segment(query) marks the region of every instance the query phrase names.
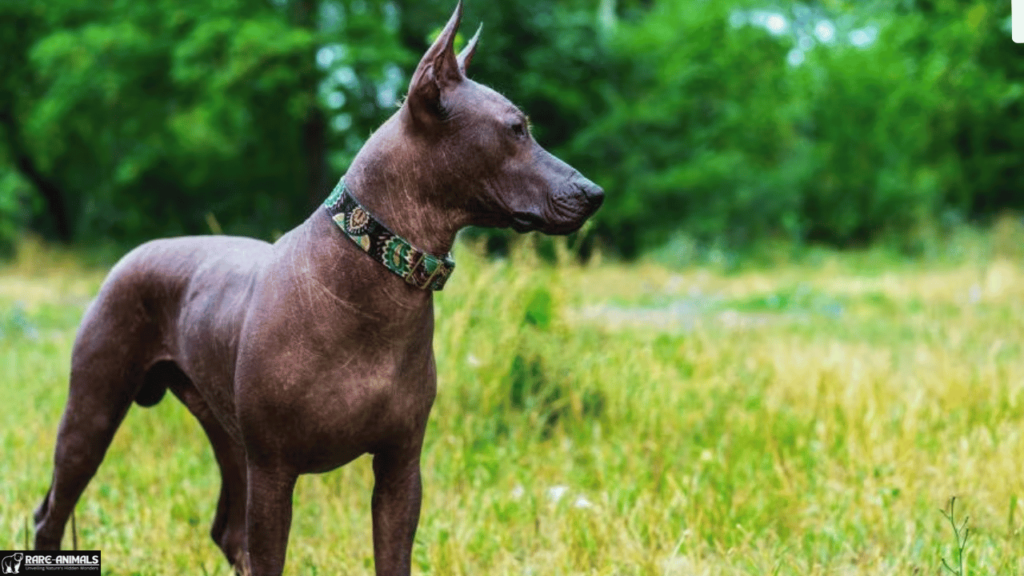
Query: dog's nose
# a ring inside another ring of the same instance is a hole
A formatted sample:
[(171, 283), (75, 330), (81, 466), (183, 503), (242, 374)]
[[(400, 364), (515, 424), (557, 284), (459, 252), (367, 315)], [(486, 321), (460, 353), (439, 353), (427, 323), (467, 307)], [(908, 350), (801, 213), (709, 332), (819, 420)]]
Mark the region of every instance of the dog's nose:
[(592, 186), (584, 187), (584, 193), (589, 203), (590, 203), (594, 210), (598, 209), (602, 205), (604, 198), (604, 193), (603, 189), (595, 184), (591, 183)]
[(591, 209), (595, 211), (600, 207), (604, 199), (604, 192), (602, 188), (578, 172), (575, 172), (573, 180), (576, 187), (580, 190)]
[(604, 192), (602, 188), (586, 178), (581, 177), (576, 185), (583, 195), (592, 213), (598, 209), (602, 205), (604, 198)]

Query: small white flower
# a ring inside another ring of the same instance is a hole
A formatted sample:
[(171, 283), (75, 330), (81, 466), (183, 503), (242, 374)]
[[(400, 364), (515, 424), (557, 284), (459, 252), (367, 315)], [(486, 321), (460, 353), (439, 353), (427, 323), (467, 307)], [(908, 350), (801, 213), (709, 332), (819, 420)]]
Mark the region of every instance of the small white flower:
[(551, 502), (556, 503), (568, 492), (569, 488), (563, 485), (557, 485), (551, 487), (547, 490), (546, 494), (548, 498)]
[(969, 295), (969, 299), (970, 303), (974, 304), (978, 303), (981, 299), (982, 295), (982, 288), (978, 285), (974, 285), (970, 288)]
[(589, 509), (594, 507), (594, 504), (585, 498), (581, 496), (574, 501), (573, 506), (574, 508), (583, 509)]

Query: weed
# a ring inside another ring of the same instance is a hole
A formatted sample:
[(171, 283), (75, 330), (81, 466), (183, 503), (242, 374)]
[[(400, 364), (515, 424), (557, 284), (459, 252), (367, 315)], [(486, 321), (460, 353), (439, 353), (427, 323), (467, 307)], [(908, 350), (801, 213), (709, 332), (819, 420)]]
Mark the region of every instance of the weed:
[(954, 557), (955, 569), (943, 556), (941, 559), (942, 567), (955, 576), (963, 576), (966, 574), (965, 567), (965, 551), (970, 534), (970, 530), (967, 525), (970, 516), (965, 516), (962, 522), (958, 523), (955, 509), (956, 495), (950, 498), (948, 505), (948, 513), (945, 509), (940, 511), (950, 524), (954, 535), (955, 553)]

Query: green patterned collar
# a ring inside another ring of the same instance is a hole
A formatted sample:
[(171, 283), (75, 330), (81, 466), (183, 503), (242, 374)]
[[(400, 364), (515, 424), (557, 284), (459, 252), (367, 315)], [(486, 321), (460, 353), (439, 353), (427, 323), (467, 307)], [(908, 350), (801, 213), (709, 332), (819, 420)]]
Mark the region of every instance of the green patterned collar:
[(415, 248), (406, 240), (392, 232), (369, 213), (349, 192), (343, 177), (323, 204), (332, 219), (347, 237), (374, 259), (410, 284), (419, 288), (440, 291), (454, 270), (455, 264), (450, 254), (442, 256), (436, 256)]

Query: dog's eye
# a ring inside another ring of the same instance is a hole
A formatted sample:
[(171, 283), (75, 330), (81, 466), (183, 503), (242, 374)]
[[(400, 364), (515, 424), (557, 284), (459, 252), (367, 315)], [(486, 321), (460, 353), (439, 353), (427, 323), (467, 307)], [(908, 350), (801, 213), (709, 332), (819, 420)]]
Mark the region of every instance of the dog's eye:
[(513, 133), (517, 138), (524, 138), (527, 134), (527, 129), (525, 124), (521, 121), (516, 120), (510, 123), (509, 127)]

